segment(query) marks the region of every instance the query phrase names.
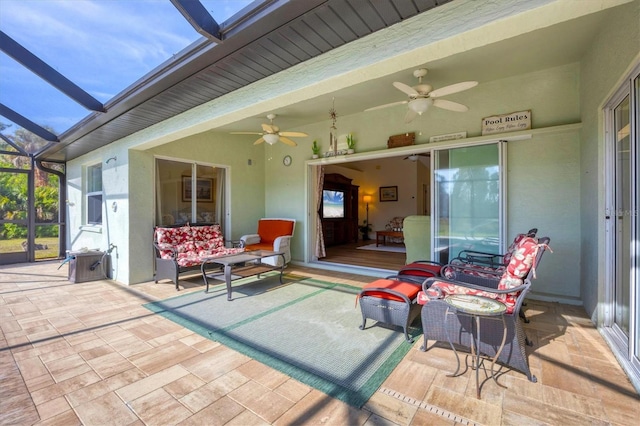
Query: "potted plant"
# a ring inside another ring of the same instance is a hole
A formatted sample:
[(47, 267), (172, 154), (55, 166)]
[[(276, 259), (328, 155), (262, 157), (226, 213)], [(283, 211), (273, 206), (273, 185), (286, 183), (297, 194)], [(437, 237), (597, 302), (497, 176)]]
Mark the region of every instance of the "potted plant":
[(359, 230), (362, 234), (362, 239), (366, 241), (370, 239), (369, 234), (372, 231), (371, 224), (367, 223), (367, 220), (363, 220), (363, 222), (362, 226), (358, 226)]
[(346, 139), (347, 145), (347, 149), (348, 147), (347, 153), (350, 154), (354, 153), (355, 145), (355, 140), (352, 135), (351, 133), (349, 134), (348, 134)]
[(312, 158), (318, 158), (320, 153), (320, 146), (318, 145), (316, 140), (314, 140), (311, 148), (313, 153)]

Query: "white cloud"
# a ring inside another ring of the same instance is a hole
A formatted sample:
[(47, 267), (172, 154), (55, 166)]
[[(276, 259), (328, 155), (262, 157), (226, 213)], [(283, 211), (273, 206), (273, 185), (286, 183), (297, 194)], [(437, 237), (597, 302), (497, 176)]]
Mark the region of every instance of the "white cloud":
[[(62, 74), (104, 103), (150, 71), (201, 37), (178, 11), (169, 0), (0, 0), (0, 28), (11, 37)], [(68, 98), (54, 89), (38, 90), (33, 94), (34, 88), (43, 84), (38, 77), (23, 70), (21, 65), (10, 59), (0, 58), (2, 68), (0, 101), (42, 125), (47, 115), (58, 115), (47, 122), (60, 124), (69, 122), (63, 116), (69, 102)], [(203, 4), (220, 23), (251, 2), (251, 0), (204, 0)], [(69, 110), (69, 116), (77, 117), (79, 112)], [(15, 78), (16, 73), (24, 75), (24, 78)]]

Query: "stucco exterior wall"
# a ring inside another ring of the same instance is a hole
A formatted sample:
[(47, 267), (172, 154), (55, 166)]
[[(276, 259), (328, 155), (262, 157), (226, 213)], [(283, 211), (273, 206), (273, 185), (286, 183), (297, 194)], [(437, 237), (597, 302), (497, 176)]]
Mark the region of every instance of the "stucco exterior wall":
[(197, 162), (215, 166), (222, 166), (228, 168), (227, 180), (232, 183), (230, 196), (231, 202), (229, 208), (231, 229), (226, 230), (228, 239), (237, 240), (240, 236), (256, 232), (258, 219), (264, 217), (265, 207), (265, 169), (268, 163), (275, 161), (282, 167), (281, 156), (271, 161), (265, 153), (269, 148), (253, 145), (253, 136), (250, 142), (244, 137), (215, 132), (206, 132), (151, 149), (147, 153), (152, 156), (159, 156)]
[(594, 321), (599, 321), (598, 304), (603, 301), (605, 280), (605, 205), (605, 147), (602, 108), (607, 100), (619, 86), (624, 75), (640, 58), (640, 1), (637, 0), (622, 7), (611, 10), (606, 23), (598, 34), (594, 34), (593, 44), (581, 61), (581, 71), (582, 81), (580, 94), (582, 119), (583, 124), (580, 148), (581, 168), (581, 203), (580, 207), (582, 236), (580, 243), (581, 251), (581, 296), (586, 310)]
[[(544, 300), (561, 301), (565, 303), (580, 304), (580, 281), (578, 271), (581, 263), (579, 246), (581, 238), (580, 218), (580, 158), (579, 154), (580, 138), (579, 129), (564, 132), (536, 135), (530, 140), (508, 142), (507, 153), (508, 234), (511, 241), (516, 234), (534, 227), (539, 229), (538, 236), (547, 236), (551, 238), (550, 246), (553, 252), (546, 252), (537, 270), (537, 278), (533, 281), (531, 297)], [(567, 273), (569, 264), (571, 269), (577, 273)]]
[[(142, 253), (149, 253), (153, 219), (153, 155), (195, 160), (229, 167), (231, 181), (231, 239), (253, 231), (258, 218), (284, 216), (299, 219), (292, 246), (293, 259), (302, 259), (305, 238), (303, 225), (307, 220), (306, 160), (310, 158), (311, 151), (303, 145), (292, 149), (281, 144), (252, 146), (253, 140), (212, 131), (217, 127), (253, 115), (283, 107), (371, 79), (488, 44), (602, 8), (600, 0), (582, 3), (579, 9), (567, 5), (575, 2), (504, 0), (497, 9), (494, 3), (461, 0), (439, 7), (436, 14), (423, 14), (260, 81), (151, 127), (68, 163), (70, 201), (75, 201), (76, 210), (70, 211), (69, 247), (85, 246), (106, 249), (110, 242), (118, 245), (116, 278), (128, 284), (152, 278), (151, 262), (136, 259)], [(533, 128), (580, 122), (580, 65), (569, 64), (560, 67), (532, 72), (525, 75), (487, 81), (473, 89), (447, 98), (470, 106), (470, 112), (461, 115), (433, 108), (427, 120), (417, 120), (409, 127), (403, 123), (404, 110), (396, 108), (338, 117), (339, 134), (353, 132), (357, 140), (357, 151), (362, 152), (385, 149), (388, 136), (409, 131), (423, 132), (416, 143), (427, 143), (429, 136), (466, 130), (469, 137), (480, 134), (480, 119), (485, 116), (527, 109), (533, 110)], [(105, 166), (105, 209), (118, 200), (118, 210), (106, 218), (110, 225), (100, 233), (83, 230), (77, 208), (82, 205), (82, 166), (117, 155), (118, 161)], [(306, 132), (326, 147), (329, 124), (327, 113), (327, 121), (292, 129)], [(509, 155), (514, 164), (531, 154), (524, 145), (520, 152), (516, 145)], [(550, 147), (562, 142), (563, 149), (576, 144), (573, 140), (559, 142), (542, 140), (539, 145)], [(515, 182), (528, 180), (530, 172), (520, 174), (516, 169), (510, 177)], [(550, 273), (563, 274), (565, 270), (544, 259)], [(585, 185), (579, 195), (569, 188), (570, 203), (579, 204)], [(293, 165), (284, 168), (281, 161), (286, 152), (293, 157)], [(579, 245), (581, 232), (575, 232), (566, 243)], [(568, 185), (575, 182), (575, 168), (568, 168)], [(577, 293), (574, 282), (563, 293), (572, 297)], [(543, 199), (546, 190), (541, 188), (529, 195)], [(518, 198), (510, 193), (510, 202), (518, 203)], [(553, 167), (560, 168), (562, 163), (555, 161)], [(583, 159), (581, 175), (586, 172)], [(338, 98), (335, 107), (341, 111)]]
[[(530, 140), (508, 143), (508, 238), (532, 227), (538, 227), (541, 234), (551, 236), (554, 253), (546, 255), (534, 287), (534, 296), (579, 304), (580, 284), (578, 275), (565, 276), (566, 262), (579, 266), (580, 259), (578, 247), (580, 242), (579, 211), (580, 202), (579, 135), (577, 129), (570, 132), (540, 134)], [(579, 96), (580, 76), (578, 63), (485, 83), (458, 96), (472, 109), (466, 114), (458, 114), (434, 109), (425, 117), (410, 125), (417, 136), (416, 144), (427, 144), (430, 136), (466, 130), (469, 137), (480, 136), (480, 120), (485, 116), (528, 109), (532, 110), (534, 129), (547, 128), (565, 124), (574, 124), (580, 121)], [(276, 144), (271, 152), (275, 159), (266, 169), (265, 203), (267, 215), (272, 216), (286, 215), (304, 220), (306, 201), (303, 161), (310, 159), (311, 149), (292, 148)], [(384, 112), (373, 111), (338, 118), (338, 133), (352, 133), (357, 138), (356, 151), (360, 153), (382, 150), (391, 153), (386, 147), (388, 136), (406, 131), (408, 126), (403, 123), (404, 108), (390, 108)], [(382, 170), (375, 176), (375, 162), (370, 163), (374, 170), (367, 170), (356, 184), (367, 186), (393, 185), (394, 179), (406, 179), (415, 183), (415, 173), (404, 170)], [(328, 121), (294, 129), (308, 133), (311, 139), (318, 139), (324, 151), (328, 149), (327, 136), (330, 125)], [(383, 205), (376, 205), (369, 213), (377, 228), (385, 225), (384, 212), (376, 211)], [(300, 226), (297, 230), (298, 241), (293, 247), (294, 259), (301, 259), (304, 239), (300, 239), (303, 230)], [(285, 153), (294, 157), (292, 166), (284, 168), (280, 160)]]

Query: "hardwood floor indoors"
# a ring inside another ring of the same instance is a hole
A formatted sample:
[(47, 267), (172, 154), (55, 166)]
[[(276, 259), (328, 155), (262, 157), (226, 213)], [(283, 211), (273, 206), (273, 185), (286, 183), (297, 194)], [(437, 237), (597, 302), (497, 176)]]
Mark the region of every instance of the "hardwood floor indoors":
[[(375, 240), (360, 240), (355, 243), (326, 247), (326, 251), (327, 257), (320, 259), (325, 262), (335, 263), (391, 270), (396, 271), (405, 265), (406, 257), (406, 253), (398, 252), (368, 250), (358, 249), (358, 247), (370, 244), (375, 244)], [(400, 243), (386, 243), (390, 247), (405, 247)]]

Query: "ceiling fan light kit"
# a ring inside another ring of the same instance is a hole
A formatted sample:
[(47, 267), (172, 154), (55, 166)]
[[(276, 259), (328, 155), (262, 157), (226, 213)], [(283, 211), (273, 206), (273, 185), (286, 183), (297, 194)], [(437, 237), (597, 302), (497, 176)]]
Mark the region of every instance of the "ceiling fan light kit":
[(428, 110), (431, 105), (433, 104), (433, 100), (428, 98), (418, 98), (411, 101), (410, 101), (408, 105), (411, 110), (420, 115)]
[(307, 137), (308, 134), (301, 132), (281, 132), (278, 126), (274, 125), (272, 120), (276, 118), (276, 115), (271, 113), (266, 116), (270, 120), (270, 124), (264, 123), (261, 126), (264, 132), (231, 132), (231, 134), (247, 134), (260, 135), (262, 136), (253, 143), (256, 145), (265, 142), (270, 145), (272, 145), (280, 141), (290, 146), (297, 146), (297, 143), (289, 138), (294, 137)]
[(270, 133), (266, 133), (268, 134), (264, 134), (263, 137), (264, 141), (270, 145), (272, 145), (278, 142), (279, 140), (280, 139), (278, 134)]

